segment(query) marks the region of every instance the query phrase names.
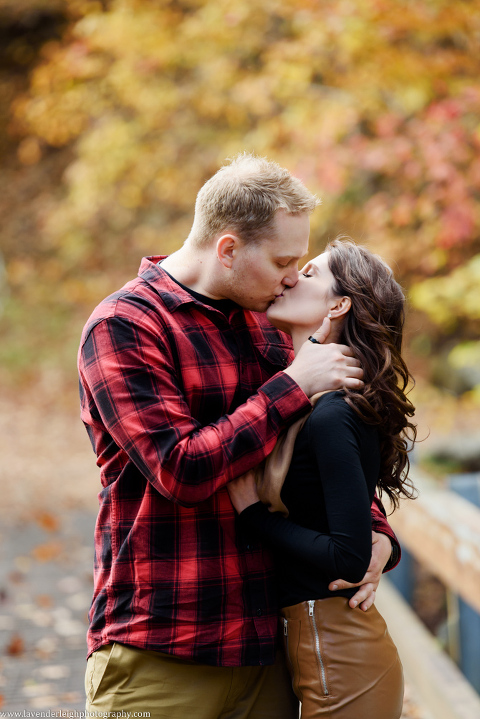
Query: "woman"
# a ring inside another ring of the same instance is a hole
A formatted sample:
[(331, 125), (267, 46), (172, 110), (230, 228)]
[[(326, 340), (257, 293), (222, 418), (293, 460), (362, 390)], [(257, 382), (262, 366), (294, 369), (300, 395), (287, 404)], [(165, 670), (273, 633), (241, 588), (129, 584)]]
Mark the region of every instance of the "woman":
[[(272, 496), (272, 487), (261, 486), (269, 497), (270, 510), (260, 501), (252, 472), (229, 484), (230, 495), (246, 531), (252, 531), (274, 550), (278, 571), (278, 581), (286, 646), (295, 694), (302, 703), (302, 719), (329, 717), (333, 719), (397, 719), (402, 713), (403, 677), (398, 653), (375, 606), (364, 612), (349, 607), (348, 600), (356, 590), (330, 592), (327, 585), (338, 576), (357, 583), (368, 568), (371, 552), (371, 528), (370, 507), (375, 490), (387, 494), (396, 507), (401, 496), (412, 497), (414, 488), (406, 477), (409, 468), (407, 433), (415, 440), (415, 427), (409, 420), (415, 409), (405, 394), (410, 375), (401, 354), (405, 298), (387, 265), (379, 258), (353, 242), (336, 240), (304, 268), (297, 284), (274, 301), (266, 315), (274, 326), (290, 334), (296, 352), (327, 316), (331, 323), (330, 337), (352, 347), (363, 365), (365, 386), (361, 392), (328, 392), (318, 399), (296, 439), (289, 469), (278, 502)], [(288, 507), (288, 518), (276, 510)]]

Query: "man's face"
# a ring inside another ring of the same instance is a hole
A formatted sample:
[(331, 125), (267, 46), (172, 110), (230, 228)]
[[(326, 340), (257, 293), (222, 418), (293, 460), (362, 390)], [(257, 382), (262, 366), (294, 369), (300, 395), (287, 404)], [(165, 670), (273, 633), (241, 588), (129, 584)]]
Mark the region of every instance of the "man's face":
[(307, 253), (310, 228), (309, 217), (307, 213), (292, 215), (282, 210), (278, 210), (275, 216), (273, 230), (269, 236), (255, 244), (239, 244), (232, 268), (233, 272), (229, 290), (229, 297), (243, 307), (252, 311), (265, 312), (275, 298), (281, 295), (286, 287), (293, 287), (298, 280), (298, 262)]

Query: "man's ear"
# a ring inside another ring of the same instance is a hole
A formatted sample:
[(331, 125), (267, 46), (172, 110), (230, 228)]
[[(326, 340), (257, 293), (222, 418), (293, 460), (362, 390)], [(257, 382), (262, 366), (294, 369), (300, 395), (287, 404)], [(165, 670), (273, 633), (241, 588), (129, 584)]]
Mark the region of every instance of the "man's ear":
[(227, 233), (218, 238), (216, 245), (216, 251), (217, 257), (221, 264), (227, 269), (232, 269), (233, 263), (237, 253), (239, 245), (239, 238), (233, 234)]
[(351, 307), (351, 297), (345, 296), (336, 300), (334, 305), (330, 308), (329, 313), (329, 317), (332, 319), (337, 319), (343, 317), (347, 314)]

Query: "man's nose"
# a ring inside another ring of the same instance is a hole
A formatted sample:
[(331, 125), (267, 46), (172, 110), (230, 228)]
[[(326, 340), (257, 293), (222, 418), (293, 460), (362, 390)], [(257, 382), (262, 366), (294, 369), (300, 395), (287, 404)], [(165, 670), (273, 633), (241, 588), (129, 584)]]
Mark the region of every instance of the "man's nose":
[(299, 273), (298, 266), (290, 268), (283, 278), (283, 285), (290, 287), (294, 287), (298, 281)]

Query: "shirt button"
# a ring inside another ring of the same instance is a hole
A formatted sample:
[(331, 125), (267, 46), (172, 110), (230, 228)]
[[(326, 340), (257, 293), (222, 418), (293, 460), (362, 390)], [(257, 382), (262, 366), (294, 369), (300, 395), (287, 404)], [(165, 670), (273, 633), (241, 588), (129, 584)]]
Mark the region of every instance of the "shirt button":
[(261, 609), (257, 609), (256, 614), (258, 617), (262, 616), (263, 613)]

